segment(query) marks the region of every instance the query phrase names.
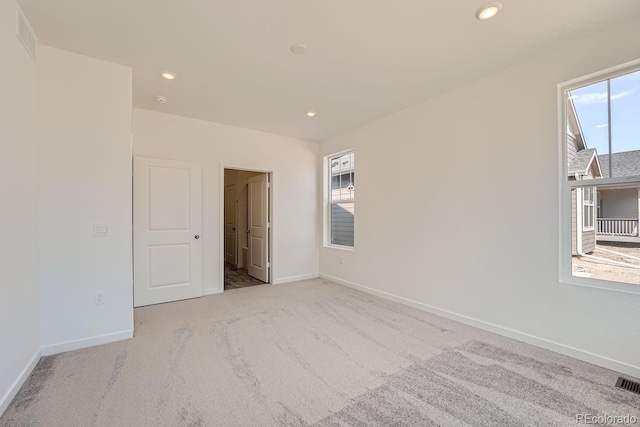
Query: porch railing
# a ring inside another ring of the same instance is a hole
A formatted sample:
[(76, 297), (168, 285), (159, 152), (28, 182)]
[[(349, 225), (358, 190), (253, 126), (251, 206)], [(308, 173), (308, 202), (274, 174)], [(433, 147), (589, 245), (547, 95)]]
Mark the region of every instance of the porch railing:
[(597, 218), (597, 234), (603, 235), (622, 236), (638, 236), (638, 219), (618, 218)]

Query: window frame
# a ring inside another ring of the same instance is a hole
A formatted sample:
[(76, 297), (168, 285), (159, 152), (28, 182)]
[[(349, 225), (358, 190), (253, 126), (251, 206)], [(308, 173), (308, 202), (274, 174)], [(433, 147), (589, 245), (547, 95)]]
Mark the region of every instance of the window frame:
[[(355, 159), (355, 149), (348, 149), (340, 152), (333, 153), (324, 157), (323, 166), (323, 183), (325, 207), (324, 210), (324, 237), (323, 239), (324, 247), (343, 250), (351, 251), (355, 250), (356, 243), (355, 238), (356, 219), (355, 216), (355, 195), (348, 199), (341, 199), (336, 201), (332, 200), (332, 183), (331, 164), (332, 160), (336, 159), (348, 154), (353, 154)], [(340, 203), (353, 203), (354, 207), (354, 241), (353, 246), (343, 245), (332, 243), (332, 235), (331, 211), (332, 205)], [(353, 172), (355, 176), (355, 166)]]
[[(574, 276), (572, 270), (572, 245), (571, 190), (589, 187), (596, 187), (595, 192), (607, 187), (640, 185), (640, 175), (636, 176), (615, 178), (604, 178), (569, 181), (568, 176), (567, 151), (567, 98), (566, 93), (579, 88), (634, 72), (640, 71), (640, 59), (625, 63), (558, 84), (557, 89), (558, 132), (559, 168), (560, 173), (558, 181), (559, 207), (559, 283), (634, 294), (640, 294), (640, 285), (623, 282), (617, 282), (606, 280)], [(597, 219), (594, 218), (594, 227)]]
[[(583, 187), (582, 190), (583, 221), (582, 228), (583, 231), (593, 231), (595, 228), (595, 200), (596, 186), (590, 186), (588, 187)], [(590, 219), (590, 224), (585, 224), (585, 219)], [(588, 192), (592, 194), (590, 198), (585, 197)], [(591, 215), (584, 215), (584, 212), (587, 212), (587, 208)]]

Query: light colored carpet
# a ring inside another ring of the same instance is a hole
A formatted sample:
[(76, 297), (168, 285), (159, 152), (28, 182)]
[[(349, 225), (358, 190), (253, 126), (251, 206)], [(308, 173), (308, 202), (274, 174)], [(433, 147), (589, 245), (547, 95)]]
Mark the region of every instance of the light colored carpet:
[(44, 358), (1, 419), (0, 426), (155, 426), (435, 426), (575, 426), (578, 413), (640, 416), (640, 396), (614, 388), (617, 373), (318, 279), (317, 279), (284, 285), (251, 287), (193, 300), (135, 309), (135, 335), (134, 339)]

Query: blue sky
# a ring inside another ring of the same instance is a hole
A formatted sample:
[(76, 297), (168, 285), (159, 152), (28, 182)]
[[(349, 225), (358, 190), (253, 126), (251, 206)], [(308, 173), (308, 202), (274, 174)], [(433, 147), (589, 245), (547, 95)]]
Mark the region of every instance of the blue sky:
[(640, 150), (640, 71), (611, 79), (611, 88), (609, 96), (611, 97), (611, 123), (608, 123), (607, 101), (608, 97), (606, 81), (586, 86), (572, 91), (568, 94), (573, 101), (588, 149), (596, 147), (598, 154), (609, 154), (608, 129), (611, 125), (612, 139), (612, 153), (627, 151)]

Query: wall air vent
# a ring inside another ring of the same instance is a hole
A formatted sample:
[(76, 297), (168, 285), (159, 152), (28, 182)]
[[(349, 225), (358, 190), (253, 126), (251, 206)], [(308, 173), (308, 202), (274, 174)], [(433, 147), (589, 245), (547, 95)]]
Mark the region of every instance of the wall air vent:
[(632, 392), (638, 394), (640, 394), (640, 383), (633, 381), (620, 377), (619, 377), (616, 384), (616, 387), (624, 389)]
[(34, 61), (35, 63), (36, 57), (36, 39), (35, 34), (32, 29), (30, 25), (20, 8), (18, 8), (17, 17), (17, 29), (16, 33), (18, 37)]

